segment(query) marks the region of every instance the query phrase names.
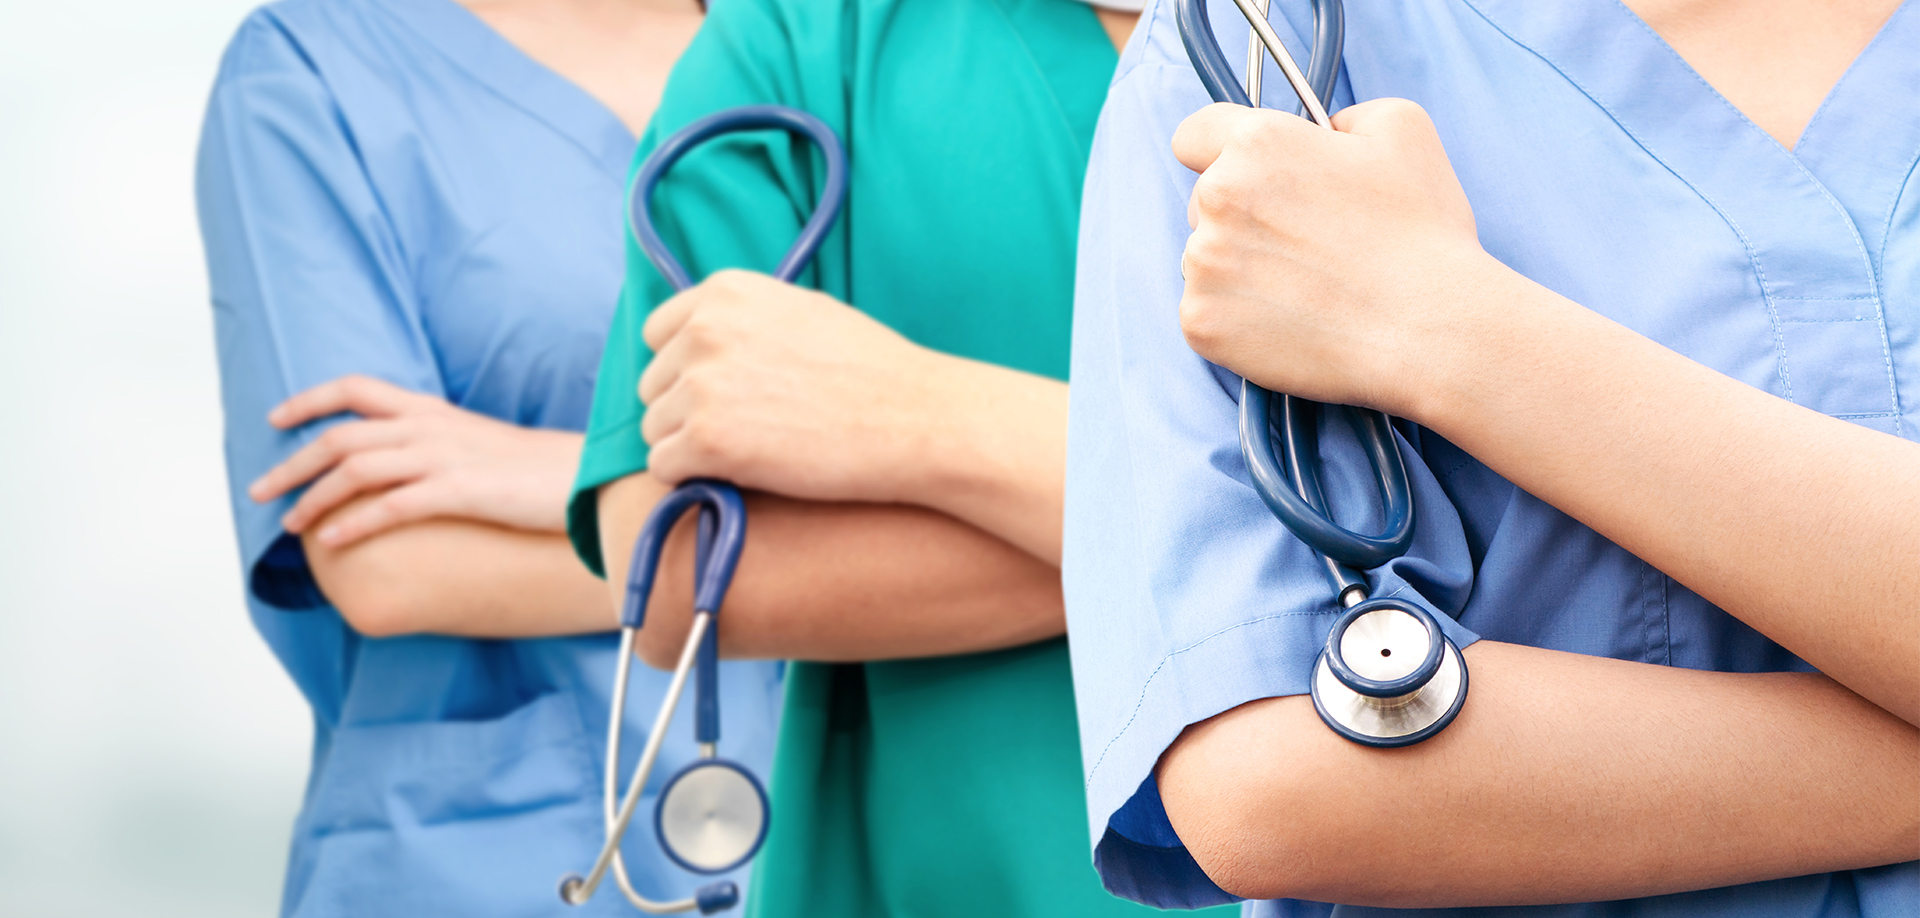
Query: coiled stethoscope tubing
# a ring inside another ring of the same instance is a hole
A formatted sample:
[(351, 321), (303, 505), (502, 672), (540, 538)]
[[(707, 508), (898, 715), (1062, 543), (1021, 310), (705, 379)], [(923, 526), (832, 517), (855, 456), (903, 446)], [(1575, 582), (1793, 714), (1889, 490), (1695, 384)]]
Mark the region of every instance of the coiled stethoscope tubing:
[[(559, 894), (569, 905), (585, 904), (609, 872), (628, 901), (643, 912), (661, 914), (698, 910), (707, 915), (738, 904), (737, 886), (727, 880), (701, 887), (693, 897), (662, 902), (649, 899), (633, 888), (619, 849), (691, 672), (696, 678), (696, 737), (702, 755), (668, 780), (656, 806), (654, 831), (668, 857), (687, 870), (709, 874), (726, 872), (750, 860), (764, 841), (769, 814), (765, 789), (742, 765), (719, 757), (717, 617), (744, 545), (746, 509), (737, 489), (722, 481), (696, 480), (683, 483), (656, 505), (636, 541), (626, 595), (610, 715), (603, 793), (604, 842), (588, 875), (562, 878)], [(808, 138), (823, 152), (826, 179), (814, 211), (772, 276), (791, 283), (819, 249), (843, 206), (848, 182), (845, 151), (830, 126), (808, 113), (782, 106), (758, 105), (725, 110), (692, 123), (660, 145), (637, 170), (628, 201), (629, 226), (640, 249), (677, 292), (695, 283), (662, 239), (648, 209), (654, 188), (678, 158), (709, 139), (734, 132), (782, 129)], [(694, 508), (699, 513), (696, 543), (695, 611), (686, 640), (639, 761), (623, 796), (617, 787), (620, 740), (635, 643), (645, 615), (665, 539), (678, 519)]]
[[(1270, 391), (1242, 379), (1238, 432), (1254, 488), (1266, 505), (1286, 527), (1318, 553), (1343, 612), (1315, 662), (1309, 687), (1317, 713), (1330, 728), (1351, 741), (1380, 748), (1411, 745), (1439, 733), (1455, 718), (1467, 697), (1468, 673), (1457, 648), (1423, 607), (1395, 598), (1371, 599), (1363, 573), (1405, 554), (1412, 544), (1414, 516), (1411, 484), (1386, 414), (1337, 405), (1367, 452), (1384, 505), (1385, 528), (1378, 536), (1352, 532), (1330, 518), (1317, 467), (1319, 403)], [(1344, 38), (1344, 10), (1341, 0), (1313, 0), (1314, 38), (1307, 70), (1302, 72), (1254, 0), (1233, 0), (1251, 27), (1246, 89), (1237, 84), (1214, 36), (1204, 0), (1178, 0), (1176, 14), (1183, 43), (1198, 76), (1214, 101), (1258, 107), (1262, 47), (1279, 65), (1307, 118), (1331, 131), (1329, 111)]]

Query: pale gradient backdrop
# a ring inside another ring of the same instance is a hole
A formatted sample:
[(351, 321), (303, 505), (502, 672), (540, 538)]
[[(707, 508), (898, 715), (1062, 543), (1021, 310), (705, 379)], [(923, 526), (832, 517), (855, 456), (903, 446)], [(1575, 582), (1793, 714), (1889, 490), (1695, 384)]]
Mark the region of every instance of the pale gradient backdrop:
[(139, 916), (146, 918), (268, 917), (276, 911), (287, 840), (304, 777), (311, 732), (305, 706), (245, 619), (225, 495), (210, 312), (192, 201), (192, 161), (201, 114), (221, 49), (252, 3), (223, 0), (0, 0), (0, 711), (0, 917)]

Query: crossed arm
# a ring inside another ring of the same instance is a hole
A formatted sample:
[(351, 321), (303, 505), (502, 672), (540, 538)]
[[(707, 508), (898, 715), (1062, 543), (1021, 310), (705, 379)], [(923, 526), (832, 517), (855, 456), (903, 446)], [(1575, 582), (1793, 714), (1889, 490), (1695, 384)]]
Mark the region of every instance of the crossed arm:
[[(1481, 641), (1468, 649), (1473, 699), (1439, 738), (1402, 750), (1369, 750), (1334, 739), (1300, 697), (1251, 702), (1190, 728), (1161, 759), (1157, 777), (1170, 820), (1205, 871), (1235, 894), (1395, 906), (1487, 905), (1606, 900), (1920, 859), (1920, 561), (1920, 446), (1807, 411), (1721, 376), (1515, 274), (1480, 251), (1467, 204), (1424, 115), (1408, 103), (1384, 100), (1346, 109), (1337, 135), (1269, 114), (1212, 108), (1182, 125), (1174, 151), (1197, 172), (1182, 327), (1199, 353), (1268, 387), (1327, 401), (1377, 407), (1434, 429), (1528, 492), (1569, 513), (1814, 664), (1826, 675), (1700, 673)], [(1262, 194), (1288, 188), (1287, 222), (1316, 228), (1315, 238), (1288, 236), (1267, 220), (1280, 206)], [(1340, 200), (1318, 199), (1313, 188), (1340, 188)], [(1271, 172), (1299, 169), (1317, 181)]]
[[(602, 585), (575, 560), (564, 534), (563, 508), (580, 447), (579, 435), (513, 427), (374, 380), (350, 376), (296, 395), (269, 419), (285, 429), (345, 411), (360, 418), (335, 426), (253, 485), (255, 499), (268, 500), (312, 481), (283, 524), (301, 537), (321, 588), (356, 629), (373, 636), (422, 633), (515, 638), (613, 629), (634, 536), (669, 482), (704, 476), (727, 478), (748, 489), (752, 535), (722, 617), (722, 648), (730, 656), (847, 660), (964, 653), (1024, 644), (1064, 633), (1058, 571), (1066, 403), (1064, 383), (920, 349), (842, 303), (755, 275), (726, 272), (658, 309), (645, 332), (657, 355), (641, 385), (652, 470), (608, 484), (597, 495), (609, 580)], [(691, 526), (682, 526), (669, 542), (639, 649), (649, 663), (671, 666), (690, 617), (691, 528)]]

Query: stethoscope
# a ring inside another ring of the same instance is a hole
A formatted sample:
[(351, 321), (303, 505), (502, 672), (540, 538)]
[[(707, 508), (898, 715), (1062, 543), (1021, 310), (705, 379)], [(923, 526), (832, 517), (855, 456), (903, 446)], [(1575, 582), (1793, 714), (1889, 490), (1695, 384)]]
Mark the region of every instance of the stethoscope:
[[(621, 620), (621, 633), (611, 705), (603, 793), (604, 843), (589, 873), (561, 880), (560, 895), (570, 905), (586, 904), (609, 871), (628, 900), (642, 911), (657, 914), (693, 911), (709, 914), (733, 907), (740, 900), (737, 885), (724, 880), (701, 887), (692, 898), (660, 902), (643, 897), (631, 885), (619, 847), (655, 763), (690, 673), (695, 683), (695, 736), (701, 755), (670, 778), (659, 795), (654, 815), (655, 836), (670, 860), (692, 872), (709, 875), (727, 872), (749, 862), (764, 842), (771, 812), (763, 785), (746, 767), (717, 755), (720, 733), (717, 618), (745, 543), (746, 510), (740, 494), (730, 483), (693, 479), (672, 490), (652, 511), (636, 539)], [(763, 105), (729, 109), (691, 124), (658, 147), (636, 173), (630, 197), (629, 222), (637, 243), (655, 267), (678, 292), (694, 282), (665, 244), (653, 223), (648, 204), (661, 177), (684, 153), (713, 137), (734, 132), (782, 129), (810, 138), (824, 153), (827, 174), (818, 205), (772, 276), (791, 283), (818, 249), (842, 207), (847, 184), (846, 155), (831, 128), (810, 114), (779, 106)], [(642, 626), (666, 538), (681, 518), (696, 508), (699, 514), (696, 539), (694, 613), (685, 643), (637, 765), (623, 796), (619, 795), (617, 775), (626, 698), (637, 633)]]
[[(1335, 623), (1313, 667), (1309, 692), (1320, 718), (1339, 735), (1366, 746), (1393, 747), (1416, 744), (1442, 731), (1458, 715), (1467, 694), (1468, 673), (1458, 649), (1424, 608), (1396, 598), (1370, 598), (1364, 573), (1407, 553), (1413, 540), (1414, 506), (1408, 474), (1386, 414), (1344, 406), (1330, 406), (1271, 391), (1242, 379), (1238, 431), (1255, 490), (1281, 523), (1319, 554), (1344, 613)], [(1178, 0), (1177, 17), (1183, 44), (1196, 71), (1213, 100), (1258, 108), (1264, 49), (1278, 64), (1308, 117), (1331, 131), (1328, 110), (1341, 57), (1344, 14), (1342, 0), (1313, 0), (1314, 32), (1308, 72), (1304, 74), (1267, 21), (1264, 0), (1233, 0), (1251, 26), (1245, 89), (1237, 84), (1212, 31), (1205, 0)], [(1385, 509), (1385, 531), (1372, 536), (1350, 531), (1330, 519), (1319, 475), (1318, 422), (1323, 407), (1341, 412), (1367, 451)]]

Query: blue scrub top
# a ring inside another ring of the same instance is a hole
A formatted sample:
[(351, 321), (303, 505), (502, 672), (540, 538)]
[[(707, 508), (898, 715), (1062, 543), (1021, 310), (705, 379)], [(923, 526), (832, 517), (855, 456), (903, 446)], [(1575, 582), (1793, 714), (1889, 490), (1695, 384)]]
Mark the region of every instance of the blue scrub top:
[[(1920, 194), (1904, 195), (1920, 153), (1920, 11), (1906, 4), (1847, 73), (1791, 153), (1743, 117), (1631, 12), (1613, 0), (1377, 0), (1347, 5), (1346, 61), (1338, 102), (1399, 95), (1430, 111), (1473, 206), (1485, 249), (1518, 271), (1716, 370), (1811, 409), (1911, 440), (1920, 436)], [(1258, 698), (1306, 693), (1310, 666), (1337, 612), (1313, 555), (1275, 520), (1252, 491), (1236, 438), (1237, 379), (1190, 352), (1177, 325), (1187, 201), (1195, 179), (1168, 151), (1175, 126), (1209, 101), (1183, 51), (1170, 0), (1155, 0), (1123, 57), (1096, 139), (1084, 205), (1074, 340), (1064, 576), (1096, 862), (1111, 890), (1167, 907), (1231, 900), (1198, 870), (1162, 812), (1150, 769), (1185, 726)], [(1715, 671), (1808, 670), (1804, 662), (1629, 553), (1496, 475), (1455, 446), (1409, 425), (1402, 432), (1421, 513), (1414, 551), (1373, 575), (1375, 593), (1423, 602), (1462, 646), (1479, 637), (1586, 654)], [(1623, 902), (1516, 909), (1526, 915), (1920, 916), (1920, 862)], [(1370, 470), (1344, 424), (1327, 425), (1334, 505), (1377, 532)], [(1208, 6), (1229, 61), (1245, 60), (1246, 22), (1228, 0)], [(1302, 60), (1311, 17), (1305, 0), (1279, 0), (1275, 24)], [(1288, 901), (1253, 904), (1252, 915), (1385, 915), (1387, 911)], [(1269, 106), (1291, 106), (1286, 83), (1269, 63), (1264, 80)]]
[[(291, 501), (256, 506), (243, 486), (312, 439), (323, 424), (284, 434), (266, 425), (265, 412), (293, 393), (348, 373), (369, 374), (514, 424), (574, 430), (585, 427), (600, 352), (622, 279), (622, 196), (635, 141), (621, 122), (585, 92), (528, 58), (451, 0), (289, 0), (253, 13), (227, 50), (209, 107), (198, 163), (198, 199), (211, 276), (227, 424), (226, 453), (252, 620), (313, 707), (316, 727), (312, 776), (295, 830), (283, 906), (285, 915), (626, 915), (632, 910), (609, 885), (588, 909), (568, 909), (555, 893), (561, 874), (587, 869), (600, 844), (602, 759), (615, 647), (613, 635), (531, 640), (481, 640), (428, 636), (375, 640), (356, 635), (319, 593), (296, 540), (278, 526)], [(779, 690), (779, 663), (723, 663), (724, 753), (764, 773), (771, 758)], [(660, 898), (687, 895), (703, 880), (669, 864), (643, 823), (625, 848), (639, 890)], [(684, 711), (655, 771), (655, 787), (696, 753)], [(651, 720), (667, 676), (641, 667), (631, 697), (634, 720)], [(629, 760), (643, 743), (644, 726), (626, 731)]]

